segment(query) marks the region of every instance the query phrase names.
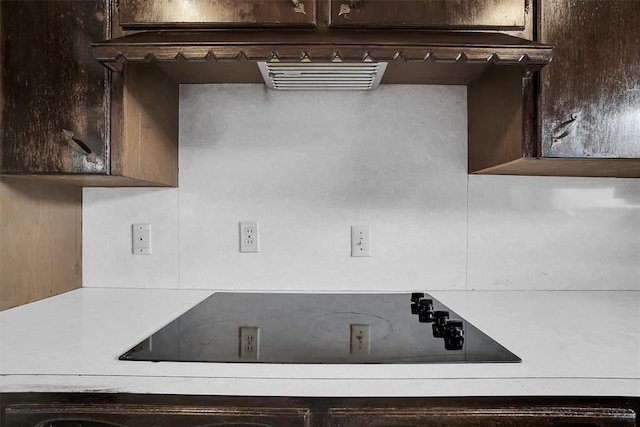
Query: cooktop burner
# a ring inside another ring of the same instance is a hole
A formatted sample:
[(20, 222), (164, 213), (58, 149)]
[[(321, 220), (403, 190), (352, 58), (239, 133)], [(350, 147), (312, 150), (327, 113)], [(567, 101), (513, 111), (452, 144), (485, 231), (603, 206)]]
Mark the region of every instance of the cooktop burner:
[(427, 293), (399, 294), (315, 294), (267, 293), (216, 293), (211, 296), (140, 343), (119, 358), (122, 360), (201, 362), (295, 363), (306, 364), (400, 363), (448, 363), (521, 362), (519, 358)]

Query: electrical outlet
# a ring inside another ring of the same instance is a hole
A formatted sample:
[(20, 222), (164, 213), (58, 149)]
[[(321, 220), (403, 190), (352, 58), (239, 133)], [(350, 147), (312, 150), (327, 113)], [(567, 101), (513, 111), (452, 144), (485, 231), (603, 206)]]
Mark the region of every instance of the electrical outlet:
[(259, 354), (259, 327), (239, 327), (239, 356), (240, 360), (258, 360)]
[(132, 250), (133, 254), (140, 255), (151, 255), (151, 224), (132, 224)]
[(243, 253), (259, 252), (259, 238), (258, 221), (242, 221), (238, 224), (240, 224), (239, 234), (240, 242), (240, 252)]
[(349, 325), (351, 329), (350, 342), (350, 354), (353, 356), (366, 356), (370, 354), (370, 325), (354, 324)]
[(371, 238), (370, 227), (365, 225), (358, 226), (351, 226), (351, 257), (371, 257)]

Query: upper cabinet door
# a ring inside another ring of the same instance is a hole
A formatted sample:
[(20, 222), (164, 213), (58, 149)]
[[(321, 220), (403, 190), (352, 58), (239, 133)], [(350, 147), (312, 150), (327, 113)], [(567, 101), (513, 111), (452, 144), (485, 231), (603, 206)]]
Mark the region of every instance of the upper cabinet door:
[(555, 46), (553, 62), (542, 70), (540, 89), (541, 148), (543, 157), (579, 157), (640, 158), (640, 1), (618, 0), (543, 0), (540, 36), (541, 42)]
[(306, 27), (314, 27), (316, 22), (316, 9), (315, 0), (183, 0), (179, 2), (172, 0), (121, 0), (119, 8), (120, 24), (124, 27), (133, 28), (188, 27), (201, 28), (249, 27), (279, 27), (283, 26)]
[(512, 29), (523, 29), (525, 25), (525, 6), (532, 0), (330, 0), (330, 26), (334, 27), (393, 28), (445, 28)]
[(4, 126), (2, 130), (2, 173), (87, 173), (98, 174), (108, 172), (106, 139), (107, 125), (105, 114), (107, 103), (107, 71), (94, 59), (90, 43), (102, 40), (107, 36), (108, 11), (103, 0), (75, 1), (71, 0), (49, 1), (28, 1), (4, 0), (0, 2), (1, 16), (0, 36), (3, 51), (1, 55), (3, 100), (2, 111)]

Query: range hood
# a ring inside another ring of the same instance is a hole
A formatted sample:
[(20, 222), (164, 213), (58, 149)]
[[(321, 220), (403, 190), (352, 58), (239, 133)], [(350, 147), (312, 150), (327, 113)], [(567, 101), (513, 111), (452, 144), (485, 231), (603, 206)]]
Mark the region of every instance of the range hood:
[(383, 76), (387, 64), (379, 62), (351, 63), (334, 62), (330, 63), (316, 63), (310, 62), (290, 63), (257, 61), (257, 64), (268, 88), (275, 90), (373, 90), (377, 88)]
[[(322, 31), (300, 30), (248, 30), (170, 30), (141, 32), (93, 44), (94, 54), (98, 61), (114, 71), (121, 71), (126, 63), (155, 63), (179, 83), (262, 83), (264, 73), (275, 75), (268, 67), (278, 68), (288, 65), (296, 66), (326, 67), (328, 63), (335, 72), (349, 71), (349, 67), (363, 68), (374, 64), (381, 64), (371, 82), (374, 86), (379, 83), (468, 84), (490, 66), (516, 66), (525, 71), (536, 71), (551, 61), (553, 51), (550, 46), (500, 33), (399, 30), (371, 30), (365, 31), (343, 30)], [(363, 74), (346, 73), (337, 80), (359, 80)], [(263, 72), (258, 67), (258, 63), (263, 63)], [(386, 66), (384, 77), (379, 73)]]

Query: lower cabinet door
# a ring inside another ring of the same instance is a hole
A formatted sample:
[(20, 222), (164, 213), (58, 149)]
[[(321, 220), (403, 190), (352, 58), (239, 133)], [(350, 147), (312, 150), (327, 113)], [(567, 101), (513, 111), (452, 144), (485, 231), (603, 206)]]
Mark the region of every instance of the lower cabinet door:
[(331, 409), (329, 413), (329, 426), (334, 427), (493, 427), (635, 427), (635, 413), (627, 409), (550, 407), (476, 408), (451, 407), (451, 408), (440, 407), (438, 408), (366, 408), (351, 409), (347, 408)]
[(310, 410), (303, 408), (206, 407), (161, 405), (91, 405), (67, 406), (63, 405), (56, 407), (37, 405), (19, 405), (9, 406), (5, 411), (5, 422), (7, 427), (214, 427), (309, 427)]

